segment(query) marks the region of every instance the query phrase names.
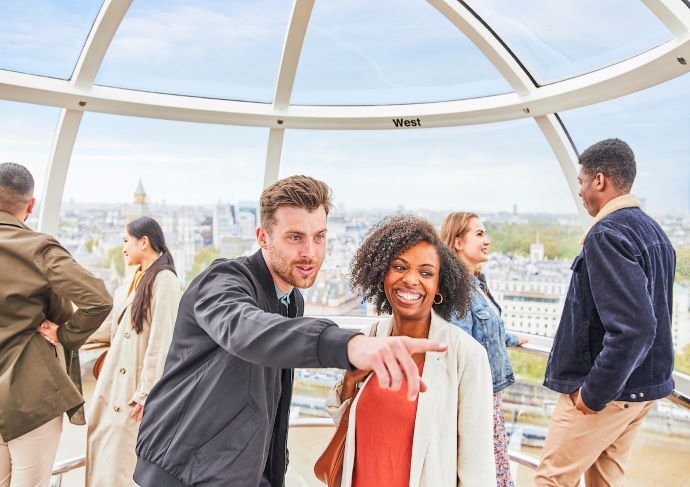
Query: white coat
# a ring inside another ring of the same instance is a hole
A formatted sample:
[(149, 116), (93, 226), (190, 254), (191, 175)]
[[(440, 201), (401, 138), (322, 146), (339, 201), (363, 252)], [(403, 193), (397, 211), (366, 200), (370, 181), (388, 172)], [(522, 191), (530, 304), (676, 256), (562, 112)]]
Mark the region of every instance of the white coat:
[[(493, 410), (491, 373), (485, 349), (469, 335), (446, 321), (432, 311), (429, 339), (448, 344), (448, 352), (427, 352), (422, 377), (428, 388), (426, 392), (419, 395), (414, 430), (409, 487), (490, 487), (496, 485), (496, 476), (493, 446)], [(364, 383), (350, 411), (341, 487), (351, 487), (355, 454), (356, 409), (359, 396), (367, 386), (368, 378)], [(340, 403), (340, 383), (328, 395), (325, 408), (338, 424), (350, 400)], [(390, 336), (393, 323), (392, 318), (381, 320), (377, 329), (376, 336)], [(368, 334), (371, 327), (367, 327), (363, 333)]]
[(131, 323), (131, 311), (133, 299), (136, 291), (127, 296), (134, 274), (130, 275), (115, 292), (113, 310), (96, 334), (97, 338), (110, 338), (110, 346), (87, 411), (86, 487), (128, 487), (133, 485), (133, 474), (136, 463), (135, 444), (140, 423), (129, 416), (130, 410), (128, 403), (131, 399), (143, 405), (149, 392), (162, 374), (173, 331), (182, 292), (180, 282), (175, 274), (167, 269), (157, 274), (153, 284), (149, 319), (144, 319), (142, 332), (137, 334)]

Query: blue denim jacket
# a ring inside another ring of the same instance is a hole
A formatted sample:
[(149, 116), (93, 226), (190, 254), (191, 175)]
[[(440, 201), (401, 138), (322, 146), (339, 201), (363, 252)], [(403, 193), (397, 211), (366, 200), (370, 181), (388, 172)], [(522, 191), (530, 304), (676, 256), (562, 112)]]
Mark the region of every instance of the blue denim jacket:
[(672, 292), (675, 270), (675, 253), (667, 236), (655, 221), (638, 208), (626, 208), (611, 213), (593, 226), (585, 240), (583, 249), (573, 262), (570, 286), (547, 366), (544, 385), (557, 392), (572, 393), (581, 387), (581, 397), (589, 408), (598, 411), (614, 400), (647, 401), (665, 397), (673, 391), (673, 350), (671, 328), (672, 306)]
[(501, 391), (514, 382), (514, 376), (511, 364), (508, 357), (507, 346), (516, 346), (519, 338), (513, 333), (506, 333), (503, 319), (495, 311), (491, 304), (489, 304), (477, 289), (481, 288), (500, 312), (500, 308), (489, 292), (484, 281), (472, 275), (471, 280), (472, 286), (470, 312), (462, 319), (455, 315), (451, 316), (451, 322), (468, 333), (486, 348), (492, 374), (494, 393)]

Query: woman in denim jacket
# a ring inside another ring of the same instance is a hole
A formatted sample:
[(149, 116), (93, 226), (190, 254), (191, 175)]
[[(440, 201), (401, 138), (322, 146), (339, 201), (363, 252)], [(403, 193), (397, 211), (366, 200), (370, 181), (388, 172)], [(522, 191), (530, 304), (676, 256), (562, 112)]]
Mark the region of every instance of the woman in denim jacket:
[(451, 322), (473, 336), (487, 350), (492, 374), (494, 398), (494, 451), (496, 463), (497, 483), (498, 487), (510, 487), (514, 485), (511, 478), (507, 448), (507, 439), (502, 408), (502, 390), (515, 382), (507, 351), (507, 346), (520, 346), (528, 341), (524, 338), (518, 338), (515, 334), (506, 333), (500, 307), (493, 298), (487, 287), (484, 275), (480, 273), (480, 265), (488, 260), (488, 248), (490, 244), (484, 226), (476, 214), (467, 212), (450, 213), (445, 219), (441, 229), (441, 237), (470, 272), (472, 286), (470, 311), (463, 319), (453, 315)]

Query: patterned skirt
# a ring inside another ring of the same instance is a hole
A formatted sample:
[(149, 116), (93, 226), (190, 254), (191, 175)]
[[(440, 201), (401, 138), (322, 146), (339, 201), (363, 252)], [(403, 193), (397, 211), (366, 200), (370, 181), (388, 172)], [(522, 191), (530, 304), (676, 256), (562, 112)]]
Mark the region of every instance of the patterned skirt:
[(494, 452), (496, 465), (497, 479), (497, 487), (515, 487), (511, 476), (508, 449), (508, 443), (502, 407), (502, 392), (493, 393), (493, 408), (494, 430)]

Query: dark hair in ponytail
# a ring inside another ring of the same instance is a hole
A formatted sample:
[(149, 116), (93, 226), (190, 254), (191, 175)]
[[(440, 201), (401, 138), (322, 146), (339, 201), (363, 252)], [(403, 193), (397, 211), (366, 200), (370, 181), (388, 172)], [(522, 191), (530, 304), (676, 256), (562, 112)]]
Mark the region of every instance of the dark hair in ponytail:
[(169, 270), (176, 274), (173, 258), (169, 251), (165, 241), (163, 232), (159, 224), (153, 219), (149, 217), (141, 217), (134, 220), (127, 225), (127, 233), (133, 237), (139, 239), (146, 236), (153, 250), (161, 255), (144, 273), (139, 283), (133, 300), (131, 316), (132, 318), (132, 326), (137, 333), (141, 333), (144, 319), (150, 315), (150, 308), (152, 296), (152, 289), (154, 281), (158, 273), (163, 270)]

